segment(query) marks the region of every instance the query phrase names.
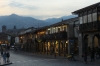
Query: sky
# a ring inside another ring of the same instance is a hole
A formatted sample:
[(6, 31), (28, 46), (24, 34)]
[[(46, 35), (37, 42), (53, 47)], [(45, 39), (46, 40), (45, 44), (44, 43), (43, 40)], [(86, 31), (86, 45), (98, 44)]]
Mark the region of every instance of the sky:
[(100, 0), (0, 0), (0, 16), (15, 14), (23, 16), (29, 16), (37, 19), (44, 20), (48, 18), (58, 18), (64, 16), (72, 15), (72, 12), (85, 7), (96, 3), (100, 2)]

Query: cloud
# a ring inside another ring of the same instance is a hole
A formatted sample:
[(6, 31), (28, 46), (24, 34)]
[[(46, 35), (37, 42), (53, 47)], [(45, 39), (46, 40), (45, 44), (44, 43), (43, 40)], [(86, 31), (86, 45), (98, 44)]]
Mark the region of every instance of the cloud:
[(14, 7), (26, 9), (33, 10), (38, 9), (38, 7), (32, 5), (28, 5), (21, 3), (13, 1), (8, 4), (10, 7)]

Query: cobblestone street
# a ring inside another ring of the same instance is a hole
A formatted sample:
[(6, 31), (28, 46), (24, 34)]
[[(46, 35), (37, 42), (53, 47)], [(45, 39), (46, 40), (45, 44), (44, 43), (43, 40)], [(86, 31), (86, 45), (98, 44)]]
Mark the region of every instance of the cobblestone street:
[(18, 52), (14, 53), (16, 52), (11, 52), (10, 62), (11, 60), (12, 64), (6, 66), (100, 66), (100, 60), (97, 61), (97, 60), (94, 62), (90, 62), (89, 59), (87, 64), (84, 63), (83, 59), (81, 59), (77, 58), (77, 61), (69, 61), (68, 59), (59, 57), (55, 58), (52, 56), (43, 55), (39, 54), (41, 55), (35, 54), (22, 52)]

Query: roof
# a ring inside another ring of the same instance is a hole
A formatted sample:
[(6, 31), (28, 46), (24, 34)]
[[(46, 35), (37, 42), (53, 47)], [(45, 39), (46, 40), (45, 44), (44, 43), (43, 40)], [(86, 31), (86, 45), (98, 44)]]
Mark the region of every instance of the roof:
[(26, 30), (24, 29), (10, 29), (6, 31), (6, 34), (10, 35), (14, 35), (15, 36), (20, 32)]
[[(38, 28), (37, 29), (30, 32), (28, 33), (37, 33), (39, 31), (44, 31), (49, 28), (55, 26), (53, 27), (59, 26), (63, 24), (63, 25), (66, 24), (66, 25), (73, 22), (78, 21), (78, 17), (73, 17), (75, 18), (66, 19), (68, 20), (63, 20), (54, 24), (51, 25)], [(21, 33), (20, 35), (22, 35)]]
[(69, 23), (74, 21), (78, 21), (78, 17), (73, 17), (75, 18), (66, 19), (68, 20), (63, 20), (54, 24), (47, 26), (42, 27), (37, 29), (36, 31), (45, 30), (50, 27), (54, 27), (52, 26), (56, 27), (54, 26), (59, 26), (63, 24), (64, 25), (65, 23), (65, 25), (69, 24)]
[(50, 25), (50, 27), (53, 26), (59, 26), (63, 24), (63, 25), (66, 24), (66, 25), (74, 21), (78, 21), (78, 17), (73, 17), (75, 18), (66, 19), (68, 20), (63, 20), (60, 22)]
[(73, 14), (77, 14), (87, 10), (89, 10), (97, 7), (100, 6), (100, 2), (97, 3), (86, 7), (85, 7), (81, 9), (77, 10), (71, 13)]

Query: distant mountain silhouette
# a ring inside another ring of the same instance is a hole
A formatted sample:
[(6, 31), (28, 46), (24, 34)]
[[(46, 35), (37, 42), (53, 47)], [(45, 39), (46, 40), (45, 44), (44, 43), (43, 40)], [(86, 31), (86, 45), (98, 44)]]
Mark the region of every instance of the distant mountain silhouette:
[(75, 15), (70, 15), (68, 16), (63, 16), (59, 18), (50, 18), (45, 20), (45, 22), (50, 22), (50, 24), (52, 24), (62, 21), (62, 19), (65, 20), (72, 18), (78, 17)]
[(22, 28), (25, 27), (23, 28), (33, 27), (37, 27), (35, 28), (40, 27), (42, 27), (50, 24), (46, 22), (45, 22), (42, 20), (35, 19), (31, 17), (27, 17), (21, 16), (14, 14), (10, 14), (12, 15), (4, 16), (0, 16), (0, 27), (1, 25), (0, 30), (2, 26), (2, 25), (6, 25), (8, 29), (10, 29), (14, 27), (14, 25), (18, 28)]
[(18, 28), (23, 28), (36, 27), (34, 28), (46, 26), (62, 21), (63, 18), (63, 20), (67, 19), (77, 17), (73, 15), (65, 16), (64, 16), (60, 18), (52, 18), (44, 20), (40, 20), (30, 17), (20, 16), (15, 14), (11, 14), (11, 15), (4, 16), (0, 16), (0, 24), (1, 28), (0, 26), (0, 32), (3, 25), (7, 26), (7, 29), (13, 29), (14, 26), (16, 26), (16, 28), (20, 29)]

